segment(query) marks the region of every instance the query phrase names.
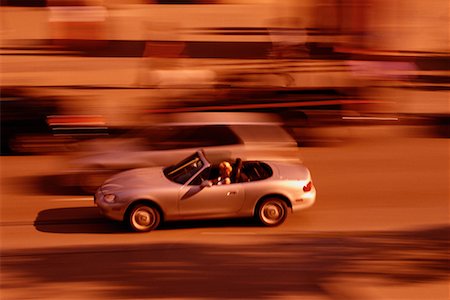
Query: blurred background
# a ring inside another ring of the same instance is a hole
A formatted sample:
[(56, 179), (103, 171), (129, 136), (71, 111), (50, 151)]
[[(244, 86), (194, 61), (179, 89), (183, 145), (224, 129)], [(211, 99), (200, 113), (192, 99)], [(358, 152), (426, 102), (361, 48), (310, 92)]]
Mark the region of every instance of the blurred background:
[[(0, 15), (1, 169), (2, 299), (52, 299), (54, 290), (78, 287), (72, 298), (172, 298), (299, 299), (396, 299), (448, 299), (449, 170), (450, 6), (448, 0), (116, 0), (1, 0)], [(170, 226), (149, 235), (126, 235), (118, 226), (100, 218), (89, 195), (108, 176), (130, 168), (171, 163), (200, 147), (253, 159), (301, 160), (311, 169), (318, 193), (317, 206), (281, 227), (268, 230), (234, 222), (215, 222)], [(86, 265), (84, 255), (94, 252), (99, 254), (89, 277), (76, 267)], [(139, 272), (161, 284), (150, 289)], [(231, 280), (239, 269), (249, 276)], [(67, 259), (54, 259), (54, 254), (69, 253)], [(176, 277), (177, 272), (185, 272), (188, 282)], [(212, 276), (208, 279), (198, 274), (197, 269)], [(219, 275), (211, 261), (222, 267)], [(32, 290), (21, 289), (26, 281)]]
[[(365, 134), (358, 128), (368, 125), (401, 125), (405, 133), (448, 137), (449, 8), (446, 0), (421, 1), (345, 0), (272, 1), (268, 0), (224, 1), (73, 0), (2, 0), (1, 23), (2, 153), (61, 151), (67, 143), (90, 135), (104, 133), (108, 129), (141, 125), (141, 117), (157, 113), (192, 111), (265, 111), (279, 114), (305, 144), (314, 140), (339, 140)], [(55, 123), (88, 128), (78, 131), (64, 131), (67, 135), (55, 137)], [(49, 121), (48, 116), (59, 117)]]

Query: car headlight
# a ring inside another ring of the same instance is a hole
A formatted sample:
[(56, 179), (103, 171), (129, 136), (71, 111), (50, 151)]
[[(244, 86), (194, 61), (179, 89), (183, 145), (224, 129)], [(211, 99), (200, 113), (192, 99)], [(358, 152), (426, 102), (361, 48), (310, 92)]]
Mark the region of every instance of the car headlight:
[(116, 195), (112, 194), (105, 194), (103, 198), (105, 202), (110, 203), (111, 203), (115, 202), (116, 198)]

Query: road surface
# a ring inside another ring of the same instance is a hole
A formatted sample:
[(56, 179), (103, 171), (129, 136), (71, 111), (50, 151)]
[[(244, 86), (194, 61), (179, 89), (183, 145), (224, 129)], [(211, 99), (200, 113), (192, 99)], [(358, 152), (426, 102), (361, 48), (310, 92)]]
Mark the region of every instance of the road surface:
[(333, 147), (312, 147), (302, 149), (303, 160), (311, 170), (318, 193), (316, 206), (289, 217), (284, 225), (274, 228), (262, 228), (247, 220), (169, 223), (154, 232), (142, 234), (129, 233), (118, 223), (103, 219), (97, 212), (91, 197), (61, 193), (48, 178), (65, 168), (64, 156), (31, 156), (1, 157), (1, 299), (321, 299), (353, 300), (392, 299), (449, 300), (448, 276), (449, 242), (449, 145), (446, 139), (392, 137), (388, 135), (369, 139), (360, 139)]

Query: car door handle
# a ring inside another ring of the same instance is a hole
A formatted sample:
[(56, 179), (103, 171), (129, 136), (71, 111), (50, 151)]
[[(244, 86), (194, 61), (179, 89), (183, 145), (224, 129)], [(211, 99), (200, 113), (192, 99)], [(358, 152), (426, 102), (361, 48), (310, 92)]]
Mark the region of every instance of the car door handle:
[(238, 194), (237, 193), (236, 191), (229, 191), (228, 193), (227, 191), (227, 196), (234, 195)]

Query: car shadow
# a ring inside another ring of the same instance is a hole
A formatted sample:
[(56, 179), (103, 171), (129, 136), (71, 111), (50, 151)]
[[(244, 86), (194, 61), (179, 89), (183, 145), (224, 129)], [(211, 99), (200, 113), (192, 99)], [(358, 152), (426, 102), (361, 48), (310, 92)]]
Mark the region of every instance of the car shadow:
[(96, 207), (76, 207), (72, 208), (65, 208), (49, 209), (39, 212), (34, 222), (34, 225), (37, 230), (42, 232), (57, 233), (66, 233), (70, 234), (77, 233), (90, 233), (94, 234), (103, 233), (121, 233), (126, 232), (126, 228), (119, 222), (110, 221), (102, 216)]
[[(118, 233), (131, 232), (124, 223), (108, 219), (101, 215), (97, 207), (75, 207), (71, 208), (63, 208), (49, 209), (39, 212), (34, 222), (34, 226), (38, 231), (54, 233), (66, 233), (70, 234), (77, 233), (90, 233), (94, 234), (103, 233)], [(158, 231), (167, 230), (202, 228), (248, 227), (256, 227), (260, 225), (251, 218), (240, 218), (238, 219), (197, 220), (195, 221), (177, 221), (165, 222), (157, 229)]]

